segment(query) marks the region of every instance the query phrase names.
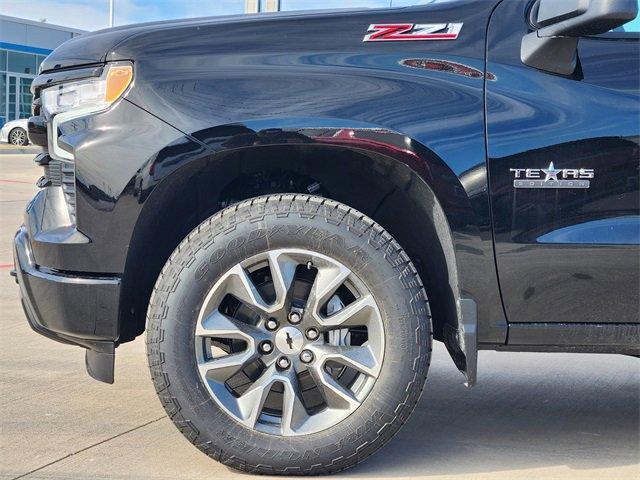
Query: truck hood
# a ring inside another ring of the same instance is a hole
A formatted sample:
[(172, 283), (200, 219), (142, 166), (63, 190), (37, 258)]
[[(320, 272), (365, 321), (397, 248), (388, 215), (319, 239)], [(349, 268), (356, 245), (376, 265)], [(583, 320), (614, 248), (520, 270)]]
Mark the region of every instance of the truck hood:
[(116, 46), (130, 37), (146, 31), (168, 29), (179, 26), (183, 26), (219, 23), (241, 19), (241, 15), (210, 17), (143, 23), (100, 30), (83, 34), (69, 40), (58, 47), (42, 62), (41, 72), (46, 72), (66, 68), (105, 62), (108, 54), (114, 50)]
[(151, 22), (100, 30), (83, 34), (64, 43), (57, 48), (42, 62), (41, 73), (67, 68), (84, 66), (99, 63), (118, 58), (116, 53), (117, 47), (128, 39), (139, 34), (164, 30), (169, 31), (176, 28), (209, 26), (219, 24), (254, 22), (267, 22), (275, 17), (279, 18), (305, 16), (321, 14), (346, 14), (356, 11), (362, 11), (362, 9), (342, 9), (337, 11), (325, 10), (232, 15)]

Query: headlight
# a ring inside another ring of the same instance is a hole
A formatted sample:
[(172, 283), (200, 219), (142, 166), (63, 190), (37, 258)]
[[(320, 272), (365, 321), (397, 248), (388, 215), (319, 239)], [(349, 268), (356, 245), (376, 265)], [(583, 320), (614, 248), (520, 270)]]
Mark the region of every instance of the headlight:
[(43, 110), (47, 119), (57, 114), (76, 110), (82, 110), (83, 114), (101, 111), (107, 108), (120, 97), (132, 81), (133, 73), (132, 64), (109, 64), (101, 77), (88, 79), (59, 85), (43, 90), (41, 97)]
[(48, 129), (49, 141), (49, 151), (53, 158), (60, 160), (72, 161), (74, 156), (57, 145), (58, 127), (61, 123), (92, 114), (105, 110), (123, 94), (131, 83), (133, 78), (133, 66), (129, 63), (113, 63), (108, 64), (100, 78), (89, 78), (75, 82), (71, 82), (44, 89), (41, 94), (42, 110), (46, 119), (52, 121)]

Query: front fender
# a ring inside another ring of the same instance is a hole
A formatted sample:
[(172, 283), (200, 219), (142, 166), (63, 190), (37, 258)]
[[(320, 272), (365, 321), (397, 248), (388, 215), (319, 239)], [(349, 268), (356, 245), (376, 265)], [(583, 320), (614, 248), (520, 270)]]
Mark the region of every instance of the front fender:
[[(169, 195), (176, 189), (175, 185), (162, 189), (163, 182), (174, 177), (188, 178), (194, 172), (203, 169), (205, 164), (215, 164), (219, 174), (210, 189), (212, 195), (225, 187), (225, 183), (236, 177), (242, 172), (250, 172), (252, 161), (277, 149), (284, 163), (278, 166), (294, 171), (298, 169), (295, 159), (316, 158), (311, 176), (321, 181), (328, 169), (341, 168), (350, 172), (363, 168), (387, 169), (399, 163), (418, 180), (399, 180), (399, 187), (407, 190), (426, 211), (424, 220), (434, 224), (445, 257), (457, 321), (442, 336), (459, 368), (464, 371), (474, 370), (477, 341), (490, 343), (495, 337), (495, 313), (501, 312), (498, 296), (491, 245), (484, 237), (481, 222), (474, 207), (475, 197), (486, 194), (486, 170), (482, 166), (458, 176), (435, 152), (408, 136), (376, 125), (335, 118), (276, 118), (255, 120), (211, 127), (194, 133), (192, 138), (206, 146), (207, 153), (176, 162), (175, 158), (159, 158), (142, 171), (137, 181), (152, 198), (155, 186), (161, 185), (158, 195)], [(375, 205), (351, 205), (365, 212), (375, 210)], [(337, 165), (328, 161), (339, 155), (343, 163)], [(357, 179), (351, 178), (351, 187), (357, 188)], [(382, 202), (384, 198), (371, 198), (374, 203)], [(472, 385), (474, 374), (469, 374), (468, 380)], [(479, 319), (481, 324), (476, 333), (476, 323)]]

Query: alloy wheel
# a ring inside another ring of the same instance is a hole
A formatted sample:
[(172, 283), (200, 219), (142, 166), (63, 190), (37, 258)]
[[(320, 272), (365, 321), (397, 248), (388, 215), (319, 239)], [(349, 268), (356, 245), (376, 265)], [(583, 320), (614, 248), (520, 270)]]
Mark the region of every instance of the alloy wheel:
[(11, 144), (21, 146), (26, 144), (26, 133), (23, 129), (17, 128), (11, 131), (9, 140)]
[(265, 433), (286, 436), (309, 434), (330, 428), (355, 411), (371, 391), (382, 366), (384, 347), (384, 329), (380, 311), (371, 293), (355, 273), (336, 260), (312, 251), (299, 249), (280, 249), (256, 255), (236, 265), (225, 273), (210, 290), (199, 313), (194, 333), (197, 366), (200, 377), (215, 402), (235, 420), (252, 429)]

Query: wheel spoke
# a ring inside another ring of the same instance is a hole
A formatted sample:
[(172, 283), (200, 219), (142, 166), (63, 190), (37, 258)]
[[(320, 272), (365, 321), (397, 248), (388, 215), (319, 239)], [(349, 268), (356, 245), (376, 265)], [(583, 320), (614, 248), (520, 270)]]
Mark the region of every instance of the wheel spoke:
[(216, 310), (197, 324), (195, 335), (201, 337), (222, 338), (244, 340), (247, 344), (246, 349), (241, 352), (233, 353), (205, 361), (199, 364), (200, 373), (207, 378), (220, 382), (224, 382), (246, 365), (256, 359), (258, 355), (256, 348), (257, 343), (266, 337), (265, 333), (253, 326), (222, 314), (219, 310)]
[(326, 403), (329, 408), (354, 410), (360, 405), (360, 401), (356, 398), (352, 392), (342, 386), (325, 371), (321, 363), (319, 361), (318, 364), (309, 370), (313, 379), (324, 398)]
[(238, 353), (234, 353), (211, 359), (197, 365), (201, 373), (205, 378), (219, 382), (224, 382), (233, 376), (247, 364), (255, 360), (259, 355), (255, 352), (250, 350), (246, 350)]
[(323, 345), (309, 346), (318, 360), (318, 363), (322, 365), (331, 360), (354, 369), (371, 377), (377, 377), (381, 366), (369, 346), (345, 346)]
[(299, 263), (288, 255), (275, 251), (268, 252), (268, 260), (274, 288), (276, 295), (275, 308), (285, 308), (289, 299), (291, 287), (293, 283), (297, 266)]
[(270, 313), (272, 309), (266, 303), (256, 288), (253, 282), (245, 270), (241, 265), (235, 265), (227, 274), (223, 279), (222, 285), (218, 288), (223, 294), (220, 300), (224, 299), (224, 294), (231, 294), (250, 308), (260, 313)]
[(340, 286), (344, 283), (351, 273), (349, 269), (341, 265), (327, 263), (322, 265), (316, 265), (317, 273), (308, 298), (308, 304), (314, 314), (319, 317), (319, 310), (330, 298)]
[(248, 390), (243, 393), (237, 400), (237, 404), (242, 417), (242, 422), (253, 429), (264, 407), (264, 403), (273, 384), (278, 381), (278, 377), (275, 364), (271, 364), (251, 386)]
[(266, 335), (259, 329), (254, 326), (223, 314), (219, 310), (215, 310), (209, 315), (197, 324), (195, 334), (196, 336), (209, 337), (217, 337), (221, 338), (238, 339), (247, 341), (249, 348), (253, 344), (266, 338)]
[(296, 373), (294, 369), (291, 369), (285, 373), (286, 380), (283, 379), (284, 390), (283, 401), (282, 421), (281, 430), (283, 435), (291, 435), (295, 433), (296, 429), (304, 423), (309, 416), (301, 400), (301, 388)]
[(320, 321), (323, 325), (329, 327), (368, 326), (372, 317), (377, 314), (377, 307), (372, 296), (367, 294), (357, 299), (345, 307), (328, 317), (321, 318)]

